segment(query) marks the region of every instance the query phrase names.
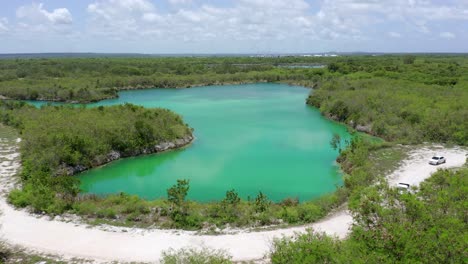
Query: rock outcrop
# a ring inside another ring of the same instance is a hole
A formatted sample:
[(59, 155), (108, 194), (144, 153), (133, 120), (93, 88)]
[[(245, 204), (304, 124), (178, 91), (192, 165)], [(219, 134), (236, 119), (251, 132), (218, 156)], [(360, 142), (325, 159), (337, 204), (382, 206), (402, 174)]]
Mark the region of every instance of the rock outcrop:
[(187, 145), (192, 142), (194, 138), (191, 134), (186, 137), (174, 140), (173, 142), (162, 142), (156, 145), (136, 150), (123, 153), (113, 150), (106, 155), (99, 156), (94, 159), (91, 166), (87, 166), (81, 165), (71, 166), (66, 164), (62, 164), (57, 170), (56, 175), (66, 175), (71, 176), (89, 169), (100, 166), (125, 157), (139, 156), (140, 155), (158, 153), (174, 149), (180, 148)]
[(365, 125), (358, 125), (360, 124), (356, 125), (356, 130), (360, 132), (364, 132), (370, 134), (372, 131), (372, 126), (371, 124)]

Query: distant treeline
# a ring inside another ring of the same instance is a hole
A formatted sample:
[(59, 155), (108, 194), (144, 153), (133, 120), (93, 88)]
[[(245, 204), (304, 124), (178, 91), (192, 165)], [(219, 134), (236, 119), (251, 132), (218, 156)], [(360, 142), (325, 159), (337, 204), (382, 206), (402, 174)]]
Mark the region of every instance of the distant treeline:
[(211, 58), (77, 58), (41, 59), (22, 59), (0, 60), (0, 95), (13, 99), (48, 100), (85, 102), (94, 101), (117, 96), (117, 91), (124, 89), (147, 88), (174, 88), (218, 84), (252, 82), (274, 82), (286, 80), (310, 80), (315, 75), (324, 74), (322, 69), (307, 71), (280, 68), (276, 65), (296, 63), (317, 63), (323, 61), (316, 59), (307, 59), (298, 57), (272, 58), (229, 57), (223, 58), (209, 57)]

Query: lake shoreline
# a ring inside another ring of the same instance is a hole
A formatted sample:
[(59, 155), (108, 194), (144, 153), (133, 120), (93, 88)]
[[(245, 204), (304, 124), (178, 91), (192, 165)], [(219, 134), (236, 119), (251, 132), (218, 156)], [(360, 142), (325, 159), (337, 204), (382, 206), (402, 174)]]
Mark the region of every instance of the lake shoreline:
[(124, 158), (135, 157), (144, 155), (157, 154), (167, 152), (173, 150), (177, 150), (186, 147), (192, 143), (195, 138), (192, 133), (180, 139), (177, 139), (174, 141), (163, 142), (152, 146), (130, 152), (124, 153), (113, 150), (106, 155), (96, 158), (91, 166), (77, 165), (73, 166), (62, 164), (56, 173), (57, 176), (62, 175), (72, 176), (88, 170), (103, 166), (117, 160)]
[[(41, 216), (17, 209), (8, 204), (3, 195), (0, 199), (0, 209), (4, 212), (0, 217), (0, 222), (3, 226), (1, 233), (8, 245), (24, 247), (25, 252), (43, 255), (54, 254), (60, 260), (67, 260), (79, 258), (101, 262), (116, 261), (128, 262), (133, 261), (153, 262), (161, 258), (162, 253), (171, 248), (180, 249), (188, 246), (207, 247), (226, 251), (232, 255), (235, 261), (262, 261), (270, 249), (271, 241), (278, 238), (289, 236), (312, 229), (343, 239), (349, 234), (353, 219), (345, 207), (338, 208), (320, 220), (313, 223), (272, 230), (253, 231), (248, 229), (239, 229), (232, 232), (213, 235), (189, 231), (170, 229), (149, 229), (130, 227), (115, 227), (104, 225), (91, 227), (77, 218), (68, 219), (64, 217), (52, 219), (46, 216)], [(424, 168), (424, 173), (413, 183), (416, 185), (432, 174), (438, 167), (426, 165), (425, 153), (429, 150), (423, 146), (411, 151), (410, 158), (398, 169), (385, 175), (393, 183), (412, 178), (415, 168)], [(20, 167), (18, 149), (13, 147), (8, 157), (8, 166), (0, 166), (1, 174), (2, 190), (7, 191), (13, 187), (13, 176), (18, 172)], [(451, 153), (450, 159), (451, 165), (443, 164), (442, 167), (458, 167), (463, 165), (466, 152), (457, 147), (447, 148), (443, 146), (437, 146), (440, 152)], [(128, 250), (116, 252), (111, 249), (123, 244), (131, 246)], [(70, 243), (56, 243), (63, 238), (63, 234), (67, 234)], [(30, 230), (29, 234), (23, 231)]]
[(152, 85), (144, 86), (140, 85), (136, 86), (116, 87), (112, 88), (116, 93), (112, 95), (107, 96), (93, 100), (80, 101), (74, 100), (65, 100), (53, 98), (26, 98), (22, 99), (12, 98), (2, 95), (0, 95), (0, 100), (11, 101), (19, 101), (26, 100), (36, 102), (65, 103), (63, 104), (84, 104), (95, 103), (111, 99), (116, 99), (120, 98), (119, 93), (123, 91), (143, 90), (156, 89), (187, 89), (208, 86), (219, 86), (238, 85), (261, 84), (267, 83), (278, 84), (284, 84), (292, 86), (299, 86), (303, 87), (307, 89), (315, 89), (317, 85), (316, 82), (312, 85), (298, 81), (289, 80), (273, 81), (273, 82), (266, 80), (259, 80), (257, 81), (247, 81), (225, 82), (218, 82), (202, 84), (196, 84), (183, 86), (169, 87), (157, 87)]

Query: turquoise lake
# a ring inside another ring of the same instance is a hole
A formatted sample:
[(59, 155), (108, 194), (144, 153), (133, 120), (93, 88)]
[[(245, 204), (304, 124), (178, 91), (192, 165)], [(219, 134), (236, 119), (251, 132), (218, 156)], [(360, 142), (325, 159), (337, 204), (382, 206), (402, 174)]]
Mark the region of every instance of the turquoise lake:
[(311, 90), (305, 88), (280, 84), (248, 84), (244, 85), (210, 86), (185, 89), (158, 89), (123, 91), (118, 99), (102, 101), (91, 106), (131, 103), (148, 107), (161, 107), (170, 109), (182, 115), (184, 119), (194, 130), (195, 141), (189, 146), (180, 150), (164, 153), (123, 159), (99, 168), (93, 169), (80, 175), (81, 187), (84, 192), (99, 194), (105, 194), (123, 192), (149, 199), (166, 197), (166, 190), (176, 183), (176, 179), (190, 179), (189, 199), (201, 201), (210, 201), (224, 198), (226, 190), (235, 189), (242, 198), (255, 197), (260, 190), (275, 202), (288, 197), (297, 197), (302, 201), (320, 196), (333, 191), (342, 184), (342, 177), (335, 162), (338, 152), (332, 149), (329, 143), (334, 133), (340, 134), (344, 140), (349, 134), (344, 126), (325, 119), (318, 110), (305, 104), (305, 100)]

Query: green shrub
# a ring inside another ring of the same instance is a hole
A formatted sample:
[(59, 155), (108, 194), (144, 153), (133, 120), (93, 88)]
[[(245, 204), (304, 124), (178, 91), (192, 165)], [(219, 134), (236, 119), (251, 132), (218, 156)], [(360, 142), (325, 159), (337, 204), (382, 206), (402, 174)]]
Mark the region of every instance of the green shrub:
[(312, 263), (342, 263), (340, 257), (340, 241), (321, 233), (316, 233), (310, 230), (307, 234), (297, 235), (292, 241), (290, 238), (276, 239), (273, 244), (273, 248), (271, 254), (270, 253), (271, 262), (275, 264)]
[(281, 213), (279, 217), (288, 223), (293, 224), (299, 222), (299, 220), (302, 220), (299, 215), (298, 208), (294, 207), (288, 207), (284, 206), (281, 211)]
[(389, 188), (386, 183), (369, 186), (359, 192), (353, 194), (348, 208), (352, 211), (354, 223), (351, 232), (347, 239), (342, 240), (311, 231), (306, 234), (297, 235), (293, 238), (284, 238), (275, 240), (270, 256), (272, 263), (464, 263), (466, 259), (466, 216), (463, 212), (466, 207), (468, 168), (463, 168), (456, 171), (441, 170), (434, 174), (420, 186), (419, 192), (402, 194), (394, 188)]
[(80, 215), (84, 215), (89, 216), (94, 215), (97, 211), (97, 206), (95, 202), (91, 202), (83, 201), (85, 202), (81, 202), (75, 203), (73, 207), (74, 211), (75, 212)]
[(254, 207), (256, 212), (261, 213), (267, 211), (270, 206), (271, 202), (265, 194), (264, 194), (260, 191), (256, 197), (254, 203)]
[(163, 253), (162, 259), (159, 261), (163, 264), (209, 264), (228, 264), (232, 263), (232, 257), (223, 251), (217, 250), (212, 250), (204, 248), (200, 250), (201, 249), (187, 248), (189, 249), (171, 250), (167, 251)]
[(99, 208), (96, 212), (96, 216), (99, 218), (106, 218), (115, 219), (117, 215), (116, 211), (112, 208)]
[(279, 201), (279, 205), (286, 206), (286, 207), (297, 206), (299, 203), (299, 198), (296, 197), (294, 198), (289, 197), (284, 199), (280, 202)]
[(10, 192), (8, 196), (8, 202), (12, 204), (17, 207), (23, 208), (29, 205), (30, 205), (30, 198), (28, 193), (23, 190), (15, 189)]
[(306, 202), (299, 205), (297, 209), (297, 213), (300, 220), (304, 222), (312, 222), (317, 220), (324, 216), (322, 208), (318, 206), (315, 202)]

